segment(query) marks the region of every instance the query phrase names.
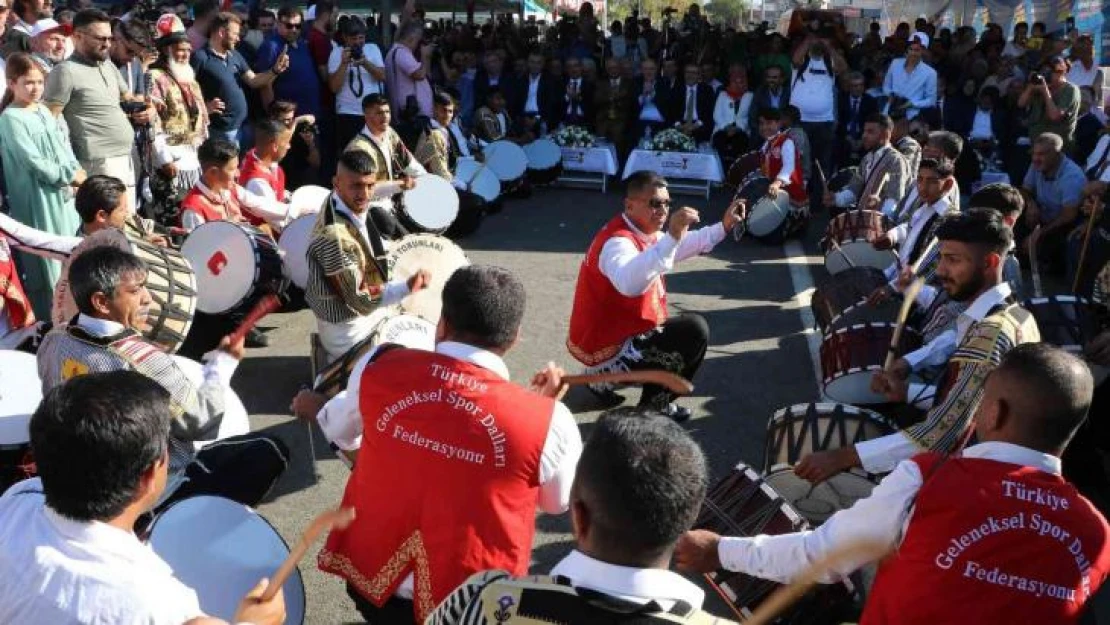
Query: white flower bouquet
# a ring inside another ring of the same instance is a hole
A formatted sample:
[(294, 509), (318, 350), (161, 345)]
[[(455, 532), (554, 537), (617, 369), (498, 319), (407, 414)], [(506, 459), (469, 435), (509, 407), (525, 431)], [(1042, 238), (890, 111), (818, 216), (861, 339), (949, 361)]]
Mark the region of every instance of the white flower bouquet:
[(595, 139), (587, 129), (580, 126), (571, 125), (564, 127), (553, 134), (552, 138), (555, 143), (562, 147), (583, 148), (589, 148), (593, 147), (595, 143)]
[(696, 142), (690, 137), (676, 129), (666, 129), (655, 135), (652, 140), (652, 149), (656, 151), (665, 152), (693, 152), (697, 151)]

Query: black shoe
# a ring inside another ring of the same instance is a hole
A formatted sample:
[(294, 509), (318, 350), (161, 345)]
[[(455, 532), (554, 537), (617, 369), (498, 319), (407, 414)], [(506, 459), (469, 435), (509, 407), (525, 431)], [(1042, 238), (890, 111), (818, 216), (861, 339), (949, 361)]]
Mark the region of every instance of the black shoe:
[(269, 342), (268, 337), (256, 328), (252, 328), (248, 333), (245, 340), (245, 346), (248, 348), (263, 348), (269, 346)]
[(586, 386), (589, 391), (606, 405), (618, 405), (624, 402), (625, 398), (614, 390), (610, 384), (587, 384)]
[(665, 408), (660, 411), (663, 415), (668, 417), (677, 423), (682, 423), (690, 419), (692, 415), (692, 411), (689, 409), (674, 403), (669, 403)]

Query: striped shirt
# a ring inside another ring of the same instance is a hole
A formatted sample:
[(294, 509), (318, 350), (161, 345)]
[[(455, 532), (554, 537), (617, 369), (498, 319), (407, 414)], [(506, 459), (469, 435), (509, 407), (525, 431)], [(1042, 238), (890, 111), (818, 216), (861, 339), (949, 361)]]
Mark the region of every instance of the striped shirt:
[[(334, 193), (317, 218), (307, 253), (309, 276), (305, 292), (306, 301), (317, 318), (332, 323), (343, 323), (370, 313), (380, 305), (382, 293), (388, 278), (384, 250), (384, 243), (376, 231), (368, 231), (366, 214), (355, 216)], [(384, 252), (379, 256), (375, 254), (371, 237), (377, 238), (376, 244)]]

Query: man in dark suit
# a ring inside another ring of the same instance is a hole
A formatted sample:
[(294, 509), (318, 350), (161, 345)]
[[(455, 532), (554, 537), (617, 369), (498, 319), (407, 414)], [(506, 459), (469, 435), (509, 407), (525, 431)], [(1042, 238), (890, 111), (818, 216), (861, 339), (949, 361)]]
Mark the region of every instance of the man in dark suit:
[(672, 96), (671, 119), (674, 126), (698, 142), (708, 141), (714, 127), (713, 116), (715, 97), (712, 88), (700, 81), (701, 73), (700, 67), (694, 63), (688, 63), (683, 70), (684, 86)]
[(634, 103), (630, 135), (630, 143), (638, 142), (649, 127), (653, 134), (666, 126), (673, 96), (673, 92), (658, 75), (658, 65), (653, 59), (645, 59), (641, 64), (641, 75), (633, 80)]
[(848, 91), (840, 93), (838, 107), (837, 146), (836, 150), (838, 167), (857, 165), (862, 157), (862, 138), (864, 122), (869, 116), (878, 111), (877, 101), (866, 93), (866, 81), (860, 72), (852, 72), (847, 75)]
[(771, 107), (781, 109), (790, 104), (790, 91), (782, 68), (776, 65), (771, 65), (764, 70), (763, 83), (755, 90), (750, 108), (749, 128), (756, 130), (759, 126), (759, 114), (761, 110)]
[(491, 87), (498, 86), (506, 99), (507, 110), (512, 111), (516, 110), (516, 102), (512, 100), (516, 94), (515, 82), (509, 72), (504, 71), (504, 64), (500, 55), (495, 51), (488, 51), (483, 58), (483, 66), (476, 72), (474, 82), (474, 96), (475, 108), (484, 105), (487, 100), (487, 93)]
[(583, 75), (583, 68), (580, 60), (574, 57), (566, 59), (565, 66), (567, 78), (563, 88), (556, 95), (557, 120), (554, 124), (577, 125), (582, 126), (594, 130), (594, 98), (595, 88), (592, 82)]
[(634, 96), (632, 80), (621, 77), (621, 63), (616, 59), (611, 57), (605, 60), (605, 77), (599, 79), (595, 93), (596, 133), (617, 145), (618, 154), (624, 155), (628, 136), (627, 129)]
[(555, 100), (558, 96), (553, 79), (543, 71), (544, 59), (540, 53), (534, 52), (527, 57), (528, 71), (523, 80), (517, 81), (513, 84), (514, 92), (509, 99), (514, 106), (511, 112), (513, 118), (529, 133), (538, 137), (541, 133), (541, 126), (545, 125), (550, 129), (554, 128), (552, 121), (556, 116), (554, 109), (558, 107)]

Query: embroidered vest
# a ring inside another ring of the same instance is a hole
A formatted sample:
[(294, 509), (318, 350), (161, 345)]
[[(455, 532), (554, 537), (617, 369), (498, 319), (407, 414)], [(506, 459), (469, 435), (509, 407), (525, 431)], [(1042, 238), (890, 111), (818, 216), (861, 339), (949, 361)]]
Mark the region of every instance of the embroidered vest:
[[(194, 186), (187, 194), (182, 203), (181, 212), (191, 211), (203, 218), (205, 222), (228, 220), (234, 221), (244, 217), (234, 192), (230, 194), (226, 203), (217, 200), (202, 191), (199, 186)], [(253, 226), (264, 222), (256, 223), (252, 221)]]
[(287, 196), (286, 187), (286, 177), (283, 168), (279, 165), (272, 169), (261, 162), (257, 155), (256, 150), (252, 149), (245, 156), (240, 169), (239, 184), (245, 186), (250, 180), (258, 178), (263, 179), (274, 192), (278, 201), (285, 201)]
[[(764, 147), (761, 167), (762, 175), (773, 180), (783, 168), (784, 164), (782, 153), (782, 147), (789, 138), (789, 134), (783, 131), (767, 141)], [(794, 169), (789, 182), (785, 189), (794, 203), (803, 203), (809, 201), (806, 191), (800, 151), (795, 143), (794, 158)]]
[(10, 247), (4, 235), (0, 234), (0, 314), (6, 314), (11, 331), (18, 330), (35, 323), (36, 318), (23, 288)]

